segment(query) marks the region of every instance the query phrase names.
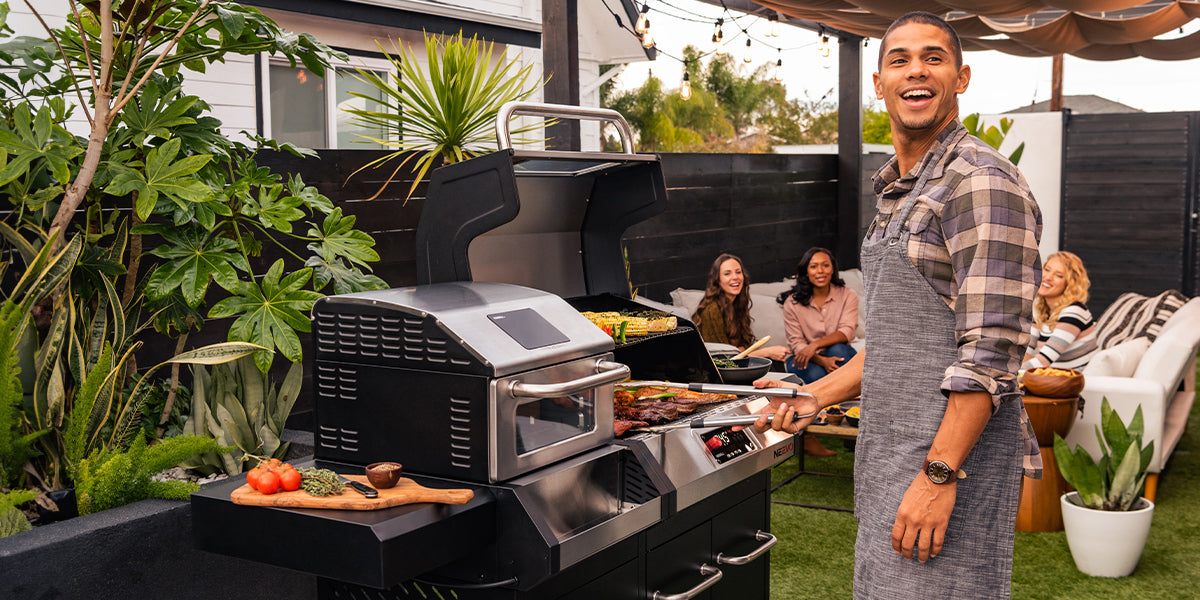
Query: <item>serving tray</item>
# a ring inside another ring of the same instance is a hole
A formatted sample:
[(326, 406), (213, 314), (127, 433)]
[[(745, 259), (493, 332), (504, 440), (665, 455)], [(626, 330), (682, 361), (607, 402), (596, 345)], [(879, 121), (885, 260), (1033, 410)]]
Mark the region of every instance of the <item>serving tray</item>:
[[(341, 495), (320, 497), (312, 496), (302, 490), (277, 492), (270, 495), (262, 494), (246, 484), (231, 492), (230, 498), (233, 503), (241, 505), (289, 508), (310, 508), (348, 510), (373, 510), (415, 503), (427, 502), (449, 504), (465, 504), (473, 498), (474, 492), (468, 489), (443, 489), (427, 488), (403, 476), (393, 488), (378, 489), (378, 498), (369, 499), (347, 487)], [(366, 477), (361, 475), (345, 475), (349, 479), (369, 485)]]

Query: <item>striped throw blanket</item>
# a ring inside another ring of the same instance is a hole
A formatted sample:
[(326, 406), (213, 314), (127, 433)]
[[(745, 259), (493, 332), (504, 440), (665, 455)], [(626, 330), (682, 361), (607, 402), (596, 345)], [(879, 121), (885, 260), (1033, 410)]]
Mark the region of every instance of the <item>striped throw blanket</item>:
[(1101, 349), (1107, 349), (1124, 341), (1145, 336), (1153, 343), (1159, 333), (1162, 326), (1170, 316), (1187, 302), (1187, 297), (1175, 290), (1168, 290), (1156, 296), (1148, 297), (1135, 293), (1123, 293), (1104, 313), (1098, 321), (1097, 330), (1097, 343)]

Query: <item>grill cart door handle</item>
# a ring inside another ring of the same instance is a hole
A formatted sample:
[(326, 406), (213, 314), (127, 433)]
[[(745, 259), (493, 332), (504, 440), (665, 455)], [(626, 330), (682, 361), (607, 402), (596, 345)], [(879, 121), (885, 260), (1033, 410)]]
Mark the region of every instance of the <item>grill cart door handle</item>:
[(580, 106), (542, 103), (533, 103), (512, 101), (503, 105), (497, 113), (496, 132), (499, 149), (512, 148), (509, 122), (513, 116), (522, 115), (605, 121), (613, 123), (621, 138), (624, 154), (635, 154), (631, 128), (623, 116), (615, 110)]
[(596, 374), (565, 382), (553, 384), (527, 384), (514, 381), (509, 384), (509, 393), (514, 397), (547, 398), (556, 398), (570, 395), (626, 379), (630, 376), (630, 368), (624, 364), (601, 360), (596, 362)]
[(727, 556), (720, 552), (716, 558), (717, 564), (744, 565), (756, 559), (762, 555), (775, 545), (778, 541), (777, 537), (767, 532), (759, 530), (755, 535), (756, 540), (764, 542), (759, 548), (748, 554), (741, 556)]
[(700, 574), (706, 576), (706, 579), (696, 586), (684, 592), (676, 594), (664, 594), (659, 591), (655, 591), (651, 597), (651, 600), (689, 600), (693, 598), (714, 585), (723, 578), (722, 570), (703, 563), (700, 567)]

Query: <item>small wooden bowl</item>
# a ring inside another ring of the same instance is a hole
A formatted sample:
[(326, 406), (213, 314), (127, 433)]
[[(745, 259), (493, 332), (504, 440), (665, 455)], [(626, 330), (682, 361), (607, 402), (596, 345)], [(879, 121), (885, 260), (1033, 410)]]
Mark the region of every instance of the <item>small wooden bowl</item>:
[(829, 425), (836, 426), (840, 425), (845, 416), (844, 410), (838, 407), (830, 407), (825, 410), (825, 415)]
[(1027, 394), (1048, 398), (1070, 398), (1078, 395), (1084, 387), (1085, 380), (1083, 374), (1076, 370), (1069, 370), (1072, 375), (1051, 375), (1036, 373), (1030, 370), (1023, 374), (1022, 381)]
[(385, 489), (393, 487), (397, 484), (402, 471), (402, 467), (400, 463), (392, 462), (378, 462), (368, 465), (365, 469), (365, 474), (371, 485), (377, 489)]

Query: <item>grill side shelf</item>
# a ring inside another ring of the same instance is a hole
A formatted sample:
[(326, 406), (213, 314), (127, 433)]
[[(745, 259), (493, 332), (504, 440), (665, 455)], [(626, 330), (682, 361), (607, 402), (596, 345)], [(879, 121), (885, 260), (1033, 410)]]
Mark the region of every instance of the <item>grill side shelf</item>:
[[(278, 508), (237, 505), (230, 500), (230, 493), (245, 483), (244, 475), (205, 487), (191, 496), (194, 544), (198, 549), (292, 569), (359, 585), (383, 589), (463, 558), (474, 544), (491, 542), (495, 535), (496, 506), (494, 496), (487, 487), (455, 482), (456, 487), (470, 487), (476, 494), (471, 501), (461, 506), (421, 503), (370, 511)], [(429, 487), (446, 486), (440, 480), (413, 477)]]

